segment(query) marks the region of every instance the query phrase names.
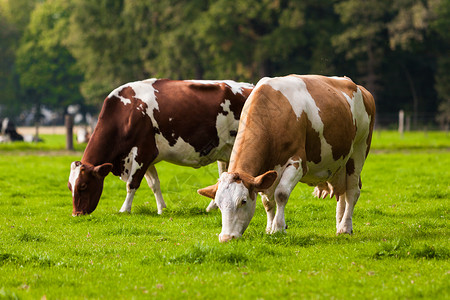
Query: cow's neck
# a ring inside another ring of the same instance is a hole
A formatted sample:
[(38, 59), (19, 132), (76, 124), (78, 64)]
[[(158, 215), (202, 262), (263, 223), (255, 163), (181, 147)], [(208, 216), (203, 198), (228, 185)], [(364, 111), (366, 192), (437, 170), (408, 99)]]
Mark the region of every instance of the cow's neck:
[(269, 132), (260, 126), (254, 126), (261, 123), (260, 121), (255, 119), (255, 116), (246, 116), (246, 118), (240, 122), (239, 129), (230, 159), (230, 164), (228, 170), (230, 172), (238, 172), (236, 173), (244, 172), (253, 176), (257, 176), (267, 171), (272, 168), (270, 158), (270, 154), (272, 146), (272, 140)]
[(116, 169), (118, 153), (117, 148), (114, 144), (115, 138), (111, 133), (104, 129), (105, 127), (99, 122), (90, 139), (83, 155), (82, 159), (82, 163), (88, 164), (96, 166), (106, 163), (112, 163)]
[(265, 172), (271, 168), (264, 159), (267, 155), (269, 146), (267, 143), (261, 143), (253, 144), (249, 145), (243, 148), (235, 149), (237, 152), (233, 153), (230, 159), (230, 164), (228, 170), (230, 172), (242, 173), (246, 173), (251, 175), (255, 177)]
[(257, 176), (284, 164), (295, 154), (296, 149), (299, 149), (301, 140), (297, 135), (301, 132), (299, 127), (301, 123), (294, 113), (288, 101), (277, 91), (263, 87), (250, 96), (244, 107), (235, 144), (230, 159), (229, 172), (245, 172), (253, 176)]

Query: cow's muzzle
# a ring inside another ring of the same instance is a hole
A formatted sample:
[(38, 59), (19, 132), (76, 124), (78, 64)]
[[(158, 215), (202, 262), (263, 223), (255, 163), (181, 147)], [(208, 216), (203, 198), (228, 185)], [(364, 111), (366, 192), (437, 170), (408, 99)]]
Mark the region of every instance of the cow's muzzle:
[(91, 213), (90, 212), (84, 211), (76, 211), (72, 213), (73, 218), (74, 217), (83, 215), (87, 215)]
[(233, 234), (229, 235), (230, 234), (221, 234), (223, 233), (219, 234), (219, 242), (223, 243), (226, 242), (227, 242), (233, 239), (237, 239), (241, 237), (241, 235), (237, 235)]

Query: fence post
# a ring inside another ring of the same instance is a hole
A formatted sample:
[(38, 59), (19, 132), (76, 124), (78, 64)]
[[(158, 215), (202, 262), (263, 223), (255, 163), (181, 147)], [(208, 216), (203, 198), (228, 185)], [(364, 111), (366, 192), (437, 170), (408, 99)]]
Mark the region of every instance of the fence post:
[(66, 150), (74, 150), (73, 143), (73, 116), (68, 114), (65, 117), (66, 138)]
[(401, 110), (399, 112), (399, 123), (398, 132), (400, 133), (401, 137), (403, 137), (404, 131), (404, 112), (405, 111)]

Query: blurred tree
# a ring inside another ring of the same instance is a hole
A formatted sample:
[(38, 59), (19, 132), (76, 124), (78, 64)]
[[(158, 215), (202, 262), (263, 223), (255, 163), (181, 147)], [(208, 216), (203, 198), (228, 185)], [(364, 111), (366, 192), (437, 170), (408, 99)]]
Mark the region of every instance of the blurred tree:
[(8, 23), (13, 24), (18, 31), (19, 36), (21, 36), (25, 30), (28, 25), (30, 20), (30, 16), (35, 7), (37, 3), (43, 2), (43, 0), (0, 0), (0, 10), (2, 11), (4, 16)]
[(2, 92), (2, 97), (0, 97), (0, 118), (5, 117), (16, 119), (20, 113), (24, 108), (23, 102), (19, 101), (20, 95), (20, 85), (15, 62), (15, 55), (21, 36), (29, 21), (29, 17), (37, 1), (29, 0), (0, 0), (0, 89)]
[(17, 76), (15, 76), (14, 63), (15, 59), (14, 50), (14, 44), (18, 37), (18, 31), (12, 24), (8, 23), (1, 10), (0, 13), (0, 89), (2, 92), (2, 96), (0, 99), (0, 119), (4, 117), (12, 117), (18, 115), (20, 112), (20, 102), (17, 101), (18, 85)]
[(368, 89), (376, 98), (380, 91), (379, 81), (380, 75), (380, 66), (387, 47), (386, 43), (387, 37), (386, 23), (390, 8), (391, 1), (385, 0), (347, 0), (339, 1), (335, 6), (335, 11), (339, 14), (341, 22), (345, 25), (344, 30), (333, 38), (332, 42), (337, 51), (344, 53), (348, 61), (355, 63), (358, 69), (359, 75), (356, 79)]
[(437, 119), (443, 128), (448, 130), (450, 122), (450, 29), (450, 0), (442, 0), (437, 3), (434, 10), (436, 17), (432, 22), (431, 27), (434, 32), (436, 32), (440, 40), (441, 48), (442, 49), (438, 55), (437, 64), (437, 70), (435, 75), (436, 81), (436, 86), (435, 86), (438, 96), (441, 100), (438, 109), (438, 114)]
[[(143, 44), (139, 54), (142, 61), (144, 73), (148, 76), (157, 77), (166, 77), (174, 79), (187, 79), (192, 78), (203, 79), (204, 73), (205, 63), (203, 59), (204, 49), (202, 41), (198, 38), (194, 24), (199, 15), (207, 8), (208, 0), (194, 0), (188, 1), (172, 0), (144, 1), (128, 1), (125, 8), (126, 18), (126, 22), (130, 21), (135, 26), (139, 26), (145, 28), (144, 32), (148, 35), (143, 37)], [(142, 29), (136, 33), (142, 35)]]
[(64, 110), (71, 104), (81, 103), (83, 99), (79, 91), (79, 85), (83, 77), (81, 72), (77, 68), (73, 57), (64, 45), (64, 41), (68, 33), (69, 14), (71, 7), (63, 0), (49, 0), (36, 7), (31, 16), (30, 22), (27, 27), (21, 40), (19, 48), (17, 52), (17, 67), (20, 78), (20, 82), (24, 95), (24, 99), (35, 107), (36, 117), (40, 118), (40, 109), (42, 105), (55, 109)]
[(119, 77), (132, 77), (129, 75), (132, 65), (127, 70), (126, 65), (128, 58), (127, 54), (135, 50), (140, 46), (137, 42), (135, 47), (130, 47), (123, 41), (118, 33), (123, 29), (123, 22), (121, 18), (121, 13), (123, 9), (123, 1), (105, 0), (96, 1), (80, 0), (73, 0), (74, 4), (70, 21), (70, 31), (68, 40), (68, 44), (70, 51), (77, 60), (79, 67), (83, 70), (84, 76), (84, 80), (81, 86), (81, 92), (88, 102), (90, 102), (98, 97), (103, 96), (109, 91), (112, 85), (116, 85), (122, 81)]
[[(394, 112), (400, 109), (417, 112), (436, 112), (439, 94), (442, 112), (448, 111), (449, 79), (449, 0), (322, 0), (244, 0), (73, 0), (66, 3), (61, 0), (0, 0), (0, 33), (0, 49), (2, 56), (0, 75), (0, 86), (5, 96), (0, 101), (0, 105), (14, 107), (3, 103), (18, 103), (16, 91), (23, 91), (22, 99), (31, 99), (37, 103), (58, 105), (81, 101), (77, 88), (81, 81), (82, 95), (91, 103), (99, 104), (112, 89), (126, 82), (152, 77), (163, 77), (177, 79), (206, 79), (225, 78), (255, 82), (264, 76), (316, 73), (327, 75), (346, 75), (365, 86), (376, 96), (378, 112)], [(38, 4), (30, 21), (30, 12), (33, 8)], [(20, 47), (17, 51), (17, 42), (22, 35)], [(20, 72), (20, 82), (13, 76)]]
[(387, 24), (389, 35), (390, 49), (398, 53), (395, 60), (391, 58), (390, 63), (399, 68), (399, 72), (409, 90), (401, 92), (403, 95), (412, 98), (413, 125), (416, 129), (418, 125), (418, 118), (419, 112), (432, 111), (436, 110), (436, 101), (431, 101), (436, 98), (435, 91), (426, 87), (434, 85), (434, 77), (436, 61), (436, 52), (442, 45), (431, 32), (429, 27), (430, 23), (436, 18), (436, 7), (440, 5), (441, 0), (427, 0), (423, 1), (409, 0), (397, 0), (392, 3), (393, 11), (393, 17)]
[(300, 54), (295, 51), (306, 44), (306, 38), (302, 29), (305, 23), (304, 9), (306, 5), (299, 1), (279, 1), (265, 0), (261, 1), (255, 0), (244, 1), (232, 0), (211, 1), (209, 7), (195, 23), (197, 38), (204, 42), (204, 60), (208, 62), (208, 68), (205, 68), (205, 77), (211, 77), (216, 76), (224, 78), (231, 78), (239, 80), (255, 81), (264, 76), (279, 73), (281, 69), (292, 67), (292, 64), (286, 62), (288, 58)]
[(192, 25), (197, 16), (207, 7), (208, 0), (183, 1), (177, 0), (131, 0), (113, 1), (105, 0), (93, 2), (88, 0), (75, 0), (75, 6), (71, 20), (71, 36), (69, 43), (71, 51), (77, 59), (79, 64), (85, 73), (85, 80), (82, 85), (83, 95), (92, 103), (100, 103), (112, 89), (125, 82), (154, 77), (166, 77), (175, 79), (196, 78), (202, 78), (205, 66), (201, 41), (197, 37), (196, 30)]

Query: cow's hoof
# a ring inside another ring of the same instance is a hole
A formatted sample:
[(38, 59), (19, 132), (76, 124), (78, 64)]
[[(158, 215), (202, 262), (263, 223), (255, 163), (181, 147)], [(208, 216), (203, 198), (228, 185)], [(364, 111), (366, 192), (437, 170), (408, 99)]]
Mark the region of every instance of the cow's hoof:
[(286, 233), (286, 228), (287, 228), (286, 224), (278, 225), (278, 226), (274, 223), (272, 227), (272, 231), (271, 229), (270, 234), (278, 233), (278, 232), (282, 233)]
[(345, 234), (353, 235), (351, 234), (353, 234), (353, 230), (352, 229), (348, 229), (342, 228), (340, 229), (338, 229), (336, 233), (336, 235)]

